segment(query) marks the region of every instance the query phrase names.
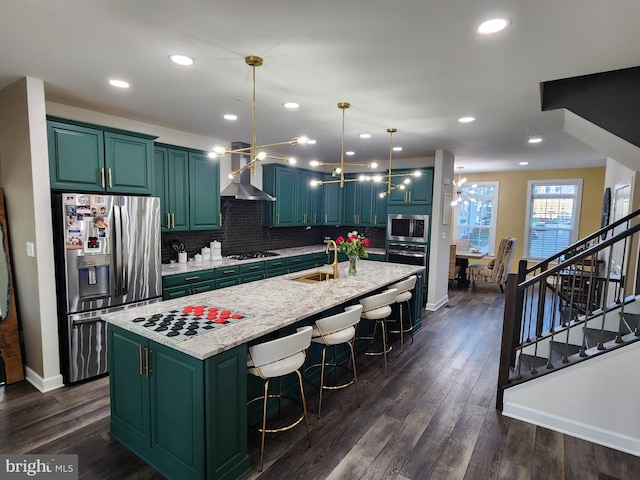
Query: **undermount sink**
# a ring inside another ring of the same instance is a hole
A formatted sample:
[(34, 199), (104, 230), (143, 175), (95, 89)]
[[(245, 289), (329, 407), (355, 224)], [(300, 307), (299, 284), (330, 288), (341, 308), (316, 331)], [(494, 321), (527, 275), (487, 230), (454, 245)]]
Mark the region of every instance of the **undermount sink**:
[(314, 283), (326, 281), (333, 279), (333, 274), (326, 272), (314, 272), (312, 273), (302, 276), (290, 279), (292, 280), (304, 283)]

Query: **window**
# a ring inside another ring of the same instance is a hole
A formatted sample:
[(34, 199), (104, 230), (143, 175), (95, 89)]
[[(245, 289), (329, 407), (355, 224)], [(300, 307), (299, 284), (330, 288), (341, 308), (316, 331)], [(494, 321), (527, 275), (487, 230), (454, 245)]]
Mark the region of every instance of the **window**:
[(562, 179), (560, 180), (539, 180), (529, 181), (528, 188), (527, 216), (528, 221), (525, 227), (525, 249), (527, 257), (541, 259), (550, 257), (576, 241), (579, 227), (579, 221), (582, 179)]
[(457, 204), (454, 211), (455, 218), (454, 227), (454, 239), (470, 239), (470, 248), (477, 248), (482, 251), (486, 251), (491, 255), (495, 254), (498, 195), (499, 182), (480, 182), (469, 185), (463, 185), (460, 191), (463, 201)]

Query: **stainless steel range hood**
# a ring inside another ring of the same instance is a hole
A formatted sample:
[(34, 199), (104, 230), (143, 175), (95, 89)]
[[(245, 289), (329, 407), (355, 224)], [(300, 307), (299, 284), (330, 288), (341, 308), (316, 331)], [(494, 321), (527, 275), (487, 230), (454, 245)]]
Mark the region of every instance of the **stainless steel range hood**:
[[(256, 200), (275, 201), (277, 198), (270, 195), (251, 184), (251, 169), (245, 169), (232, 179), (232, 183), (221, 192), (221, 197), (232, 197), (243, 200)], [(250, 155), (231, 154), (231, 166), (233, 172), (250, 162)], [(232, 150), (251, 147), (250, 145), (242, 142), (232, 142), (231, 146)]]

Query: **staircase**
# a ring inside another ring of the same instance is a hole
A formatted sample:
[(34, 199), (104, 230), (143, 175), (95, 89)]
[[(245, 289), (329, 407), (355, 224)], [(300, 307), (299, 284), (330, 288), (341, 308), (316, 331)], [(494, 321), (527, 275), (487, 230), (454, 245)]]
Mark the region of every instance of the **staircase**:
[(633, 428), (622, 427), (622, 434), (608, 432), (609, 423), (589, 422), (594, 418), (615, 418), (624, 407), (619, 402), (632, 397), (635, 405), (640, 397), (640, 387), (635, 386), (635, 366), (640, 360), (640, 297), (637, 290), (638, 260), (637, 256), (640, 227), (640, 209), (570, 246), (553, 256), (531, 267), (524, 260), (520, 262), (517, 274), (509, 274), (505, 294), (505, 307), (496, 408), (511, 416), (640, 455), (640, 423), (633, 421), (637, 407), (621, 415)]

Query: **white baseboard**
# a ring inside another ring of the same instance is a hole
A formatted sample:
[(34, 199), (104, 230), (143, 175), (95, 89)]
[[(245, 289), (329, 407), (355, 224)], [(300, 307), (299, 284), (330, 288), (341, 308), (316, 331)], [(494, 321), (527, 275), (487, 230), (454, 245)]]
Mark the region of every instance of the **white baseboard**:
[(520, 420), (595, 443), (637, 456), (640, 456), (640, 439), (626, 436), (616, 432), (606, 430), (565, 418), (560, 417), (544, 412), (517, 405), (511, 404), (505, 402), (502, 414), (505, 416)]
[(431, 302), (426, 303), (425, 309), (429, 311), (436, 311), (448, 303), (449, 301), (448, 295), (444, 295), (446, 296), (435, 303), (431, 303)]
[(27, 366), (25, 366), (26, 376), (26, 380), (34, 386), (38, 390), (43, 393), (54, 390), (60, 388), (64, 386), (63, 379), (62, 375), (60, 374), (45, 379), (38, 374)]

